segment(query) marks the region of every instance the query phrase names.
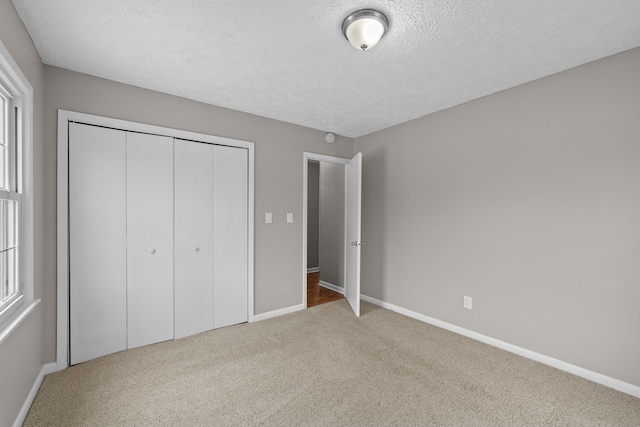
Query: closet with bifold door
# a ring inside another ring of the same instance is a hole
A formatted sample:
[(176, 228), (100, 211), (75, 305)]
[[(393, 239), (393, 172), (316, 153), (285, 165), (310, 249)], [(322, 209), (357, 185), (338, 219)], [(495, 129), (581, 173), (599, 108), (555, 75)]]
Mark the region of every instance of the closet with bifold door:
[(76, 123), (69, 123), (69, 346), (71, 365), (116, 352), (248, 321), (248, 149)]

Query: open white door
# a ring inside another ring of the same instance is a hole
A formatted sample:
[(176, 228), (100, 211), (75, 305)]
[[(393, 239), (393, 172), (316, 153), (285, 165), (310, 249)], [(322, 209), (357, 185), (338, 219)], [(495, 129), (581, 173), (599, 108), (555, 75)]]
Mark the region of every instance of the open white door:
[(362, 242), (361, 241), (361, 191), (362, 169), (362, 154), (359, 153), (345, 165), (345, 276), (345, 291), (346, 297), (357, 317), (360, 313), (360, 258)]

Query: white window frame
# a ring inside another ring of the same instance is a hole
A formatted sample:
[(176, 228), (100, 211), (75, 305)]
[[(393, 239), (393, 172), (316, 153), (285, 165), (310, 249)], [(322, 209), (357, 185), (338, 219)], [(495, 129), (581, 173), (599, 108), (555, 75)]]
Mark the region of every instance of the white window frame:
[(20, 195), (0, 189), (0, 195), (6, 199), (19, 199), (20, 205), (18, 255), (19, 262), (18, 273), (22, 295), (12, 301), (0, 314), (0, 344), (9, 336), (35, 307), (41, 300), (34, 300), (33, 214), (33, 88), (12, 57), (5, 45), (0, 40), (0, 79), (3, 87), (9, 91), (13, 99), (12, 105), (19, 108), (16, 131), (18, 133), (17, 162), (22, 170), (17, 175), (10, 171), (10, 180), (15, 178), (18, 191)]

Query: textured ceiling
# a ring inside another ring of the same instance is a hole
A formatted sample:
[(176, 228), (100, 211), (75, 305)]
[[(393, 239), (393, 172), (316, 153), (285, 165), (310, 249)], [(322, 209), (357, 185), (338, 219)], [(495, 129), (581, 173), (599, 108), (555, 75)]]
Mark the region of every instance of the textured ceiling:
[[(51, 65), (217, 105), (352, 137), (360, 136), (632, 48), (640, 46), (640, 0), (395, 0), (309, 0), (305, 1), (189, 0), (12, 0), (45, 63)], [(366, 52), (357, 51), (341, 36), (340, 24), (349, 13), (369, 6), (383, 11), (390, 20), (390, 31), (375, 48)]]

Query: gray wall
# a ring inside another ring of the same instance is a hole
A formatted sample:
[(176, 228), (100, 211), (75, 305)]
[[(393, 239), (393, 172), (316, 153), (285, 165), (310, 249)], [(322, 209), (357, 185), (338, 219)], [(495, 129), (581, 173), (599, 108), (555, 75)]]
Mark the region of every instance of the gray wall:
[(307, 268), (315, 268), (319, 267), (318, 255), (319, 249), (319, 163), (310, 163), (308, 165), (308, 191), (307, 195), (308, 199), (307, 218)]
[[(55, 184), (57, 109), (63, 109), (250, 141), (255, 143), (255, 311), (257, 314), (301, 304), (303, 299), (303, 234), (302, 230), (303, 186), (302, 175), (304, 163), (303, 155), (305, 151), (349, 158), (353, 152), (353, 139), (340, 137), (332, 145), (324, 142), (324, 132), (201, 103), (58, 68), (45, 66), (46, 105), (45, 110), (45, 133), (49, 149), (46, 154), (46, 194), (50, 196), (45, 207), (46, 228), (50, 234), (55, 235)], [(55, 275), (45, 290), (45, 354), (47, 362), (55, 358)], [(47, 247), (47, 261), (55, 271), (55, 246)], [(264, 224), (265, 212), (273, 212), (273, 224)], [(286, 224), (286, 212), (294, 212), (294, 224)]]
[[(34, 132), (33, 145), (34, 167), (34, 249), (35, 277), (34, 290), (36, 299), (42, 297), (44, 286), (55, 286), (55, 271), (49, 276), (43, 265), (43, 257), (55, 258), (55, 247), (53, 252), (45, 253), (47, 232), (44, 228), (45, 218), (44, 214), (43, 191), (44, 177), (43, 170), (44, 158), (43, 141), (44, 67), (26, 30), (9, 0), (0, 0), (0, 39), (31, 84), (34, 92)], [(35, 309), (0, 346), (0, 412), (0, 426), (12, 425), (33, 384), (43, 364), (43, 319), (42, 314), (43, 304), (39, 304)], [(55, 204), (51, 210), (55, 216)], [(54, 322), (56, 319), (47, 319)]]
[[(356, 139), (354, 148), (364, 154), (363, 217), (362, 292), (372, 297), (640, 386), (640, 285), (640, 49), (636, 49)], [(463, 295), (473, 296), (473, 311), (462, 309)]]
[(320, 212), (319, 239), (319, 259), (321, 280), (340, 287), (344, 287), (344, 185), (344, 165), (324, 162), (320, 162), (319, 179), (320, 194), (319, 198)]

